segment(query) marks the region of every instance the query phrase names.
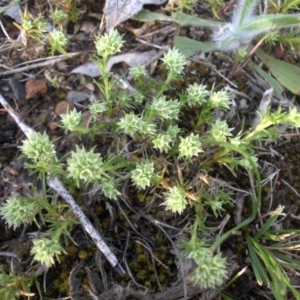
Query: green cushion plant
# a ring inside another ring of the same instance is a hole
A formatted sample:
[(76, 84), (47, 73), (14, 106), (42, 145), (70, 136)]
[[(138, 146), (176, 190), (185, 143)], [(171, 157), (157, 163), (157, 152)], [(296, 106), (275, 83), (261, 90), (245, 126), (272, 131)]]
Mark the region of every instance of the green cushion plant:
[[(273, 113), (269, 108), (262, 114), (256, 127), (235, 134), (225, 121), (214, 116), (215, 109), (226, 111), (231, 107), (231, 98), (227, 91), (207, 90), (205, 86), (198, 84), (191, 85), (175, 99), (169, 99), (165, 94), (171, 87), (172, 82), (184, 77), (186, 58), (176, 49), (169, 49), (164, 55), (162, 61), (167, 73), (164, 80), (153, 82), (147, 78), (147, 73), (143, 65), (130, 70), (139, 88), (122, 95), (112, 74), (105, 69), (108, 59), (120, 50), (123, 44), (122, 37), (115, 29), (95, 40), (97, 55), (92, 59), (100, 68), (103, 80), (95, 82), (102, 93), (102, 97), (87, 108), (91, 110), (91, 120), (88, 129), (81, 124), (82, 113), (73, 110), (62, 116), (62, 128), (81, 136), (90, 137), (90, 143), (99, 135), (112, 136), (116, 139), (116, 147), (104, 157), (97, 152), (96, 147), (87, 148), (84, 143), (69, 154), (64, 164), (56, 157), (54, 144), (46, 134), (34, 133), (30, 134), (21, 147), (23, 154), (29, 161), (27, 167), (37, 173), (43, 181), (44, 187), (42, 196), (33, 190), (35, 198), (9, 198), (0, 209), (0, 213), (9, 226), (15, 227), (33, 222), (47, 231), (47, 237), (34, 240), (31, 250), (33, 260), (51, 267), (64, 249), (64, 240), (72, 240), (72, 227), (77, 222), (71, 210), (55, 202), (53, 196), (47, 189), (46, 178), (60, 178), (69, 189), (98, 188), (105, 199), (118, 202), (121, 195), (120, 185), (130, 177), (133, 187), (148, 194), (152, 194), (152, 188), (157, 190), (166, 209), (181, 215), (189, 206), (194, 209), (194, 222), (189, 229), (191, 236), (189, 241), (181, 245), (187, 258), (196, 264), (195, 270), (191, 275), (192, 279), (203, 288), (214, 288), (222, 284), (228, 277), (228, 263), (218, 250), (224, 241), (237, 231), (254, 221), (261, 205), (261, 182), (256, 154), (256, 146), (266, 140), (275, 142), (281, 132), (277, 128), (283, 124), (293, 127), (300, 127), (300, 113), (294, 108), (286, 112), (279, 108)], [(256, 184), (252, 186), (249, 197), (251, 214), (239, 224), (213, 240), (200, 239), (198, 233), (208, 237), (208, 229), (205, 222), (208, 216), (207, 210), (211, 210), (216, 216), (229, 203), (233, 204), (230, 187), (217, 185), (209, 187), (198, 178), (218, 164), (225, 166), (233, 173), (239, 168), (243, 169)], [(258, 240), (263, 236), (271, 237), (270, 227), (277, 219), (271, 218), (259, 231), (256, 236), (248, 236), (247, 241), (252, 264), (257, 280), (267, 285), (272, 291), (277, 299), (284, 299), (288, 288), (296, 298), (300, 295), (290, 284), (282, 290), (282, 280), (288, 280), (283, 268), (298, 269), (300, 263), (290, 259), (284, 252), (280, 253), (262, 246)], [(181, 122), (187, 110), (195, 108), (194, 121), (189, 129), (185, 128)], [(200, 173), (194, 174), (195, 178), (185, 178), (182, 174), (182, 169), (196, 166)], [(169, 181), (166, 170), (173, 165), (178, 167), (178, 173)], [(137, 150), (133, 152), (126, 151), (127, 146), (121, 147), (124, 136)], [(15, 219), (16, 213), (22, 215), (22, 219)], [(274, 276), (272, 266), (275, 266), (277, 272)], [(50, 187), (54, 187), (55, 182), (51, 181)], [(265, 259), (269, 255), (274, 258)], [(62, 189), (62, 195), (67, 193)], [(281, 294), (276, 294), (280, 288)]]

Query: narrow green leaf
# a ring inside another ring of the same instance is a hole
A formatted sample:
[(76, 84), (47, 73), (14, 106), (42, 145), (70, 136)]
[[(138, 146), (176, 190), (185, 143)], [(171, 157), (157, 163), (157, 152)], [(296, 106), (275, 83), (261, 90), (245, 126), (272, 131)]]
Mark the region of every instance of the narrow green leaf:
[(167, 16), (163, 14), (155, 13), (145, 9), (143, 9), (137, 14), (133, 17), (135, 20), (143, 22), (151, 22), (159, 20), (160, 21), (169, 21), (173, 22), (172, 17)]
[(221, 22), (211, 20), (203, 19), (193, 16), (181, 12), (177, 12), (170, 17), (163, 14), (155, 13), (145, 9), (144, 9), (134, 16), (134, 19), (143, 22), (150, 22), (158, 20), (162, 21), (166, 21), (175, 22), (182, 26), (191, 26), (204, 27), (208, 27), (212, 29), (218, 29), (222, 26)]
[(261, 263), (257, 255), (253, 245), (253, 239), (248, 236), (247, 235), (246, 240), (248, 246), (249, 254), (251, 262), (252, 268), (254, 272), (256, 279), (259, 285), (265, 284), (268, 285), (270, 284), (270, 280)]
[(239, 0), (237, 4), (237, 8), (234, 11), (233, 16), (233, 20), (235, 24), (239, 26), (239, 27), (243, 25), (244, 22), (247, 22), (253, 13), (254, 10), (257, 4), (257, 0)]
[(286, 266), (292, 269), (296, 269), (299, 270), (300, 268), (300, 264), (299, 260), (293, 258), (288, 256), (285, 254), (278, 251), (272, 251), (272, 252), (276, 258), (279, 258), (280, 262), (281, 265)]
[(283, 238), (279, 235), (271, 233), (269, 232), (271, 231), (267, 231), (264, 235), (264, 239), (272, 240), (274, 242), (280, 242), (284, 240), (284, 238)]
[(255, 16), (252, 20), (246, 23), (241, 26), (240, 30), (244, 31), (248, 31), (267, 32), (271, 30), (279, 29), (284, 27), (288, 27), (299, 26), (300, 18), (300, 14), (289, 14), (291, 15), (283, 14), (269, 14), (265, 15)]
[(300, 93), (300, 87), (299, 83), (300, 77), (300, 68), (294, 65), (273, 58), (260, 49), (256, 50), (256, 54), (260, 59), (269, 69), (273, 76), (286, 88), (295, 94), (299, 95)]
[(282, 12), (285, 13), (289, 10), (292, 9), (298, 10), (299, 8), (300, 1), (298, 0), (285, 0), (283, 5)]
[(259, 231), (256, 233), (255, 238), (257, 239), (261, 238), (264, 234), (275, 222), (279, 216), (280, 213), (282, 212), (283, 208), (284, 207), (280, 206), (274, 211), (273, 210), (274, 215), (270, 216), (268, 219)]
[(172, 15), (173, 20), (182, 26), (191, 26), (204, 27), (208, 27), (214, 29), (219, 29), (222, 25), (222, 23), (220, 22), (211, 20), (203, 19), (193, 16), (180, 12), (176, 12), (176, 13)]
[(273, 77), (268, 74), (264, 71), (257, 65), (251, 61), (249, 61), (249, 65), (272, 87), (273, 87), (275, 95), (280, 96), (281, 96), (284, 90), (283, 86)]
[(286, 276), (282, 273), (282, 268), (276, 260), (273, 255), (271, 251), (266, 250), (256, 239), (252, 239), (252, 242), (257, 251), (256, 251), (258, 255), (262, 261), (267, 271), (267, 272), (271, 279), (268, 285), (272, 291), (276, 298), (276, 300), (285, 300), (285, 297), (287, 286), (286, 282), (287, 280)]
[(223, 300), (233, 300), (233, 299), (229, 297), (229, 296), (224, 293), (222, 293), (221, 296)]
[(295, 299), (300, 299), (300, 294), (289, 281), (288, 283), (287, 281), (287, 285), (292, 292), (293, 296), (294, 294)]
[(212, 42), (201, 42), (184, 37), (180, 36), (175, 36), (174, 39), (174, 45), (181, 53), (187, 57), (190, 57), (196, 55), (200, 50), (204, 53), (216, 50), (217, 48), (216, 43)]

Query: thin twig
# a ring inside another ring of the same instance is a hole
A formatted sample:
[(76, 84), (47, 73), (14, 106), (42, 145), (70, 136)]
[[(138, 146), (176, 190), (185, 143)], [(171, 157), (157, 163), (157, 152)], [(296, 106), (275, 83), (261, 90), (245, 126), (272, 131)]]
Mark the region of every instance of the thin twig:
[(232, 86), (235, 88), (238, 88), (238, 86), (234, 83), (231, 81), (218, 70), (216, 66), (207, 62), (205, 62), (201, 60), (192, 58), (188, 58), (189, 60), (200, 64), (206, 66), (211, 69), (211, 70), (215, 72), (222, 78), (226, 81)]
[(0, 73), (0, 76), (4, 76), (27, 71), (33, 69), (49, 65), (54, 64), (61, 61), (69, 59), (80, 54), (82, 52), (75, 52), (73, 53), (69, 53), (66, 55), (60, 55), (51, 59), (38, 63), (33, 64), (22, 67), (16, 68), (15, 69), (13, 68), (11, 69)]
[(3, 25), (2, 21), (0, 19), (0, 26), (3, 32), (9, 41), (10, 39), (11, 41), (11, 39), (8, 34), (4, 26)]
[(135, 285), (140, 288), (145, 289), (143, 290), (147, 293), (149, 292), (147, 288), (144, 286), (139, 284), (135, 279), (128, 265), (126, 260), (124, 260), (124, 263), (128, 274), (132, 280)]
[(185, 276), (184, 268), (183, 267), (182, 258), (179, 253), (179, 251), (176, 245), (172, 239), (157, 221), (155, 219), (154, 222), (150, 219), (141, 211), (140, 210), (140, 214), (146, 219), (152, 221), (152, 223), (162, 231), (165, 235), (172, 245), (176, 256), (178, 259), (180, 267), (179, 268), (180, 273), (181, 271), (182, 278), (183, 290), (184, 300), (187, 300), (187, 284)]
[(288, 182), (281, 178), (280, 180), (287, 186), (299, 197), (300, 197), (300, 195), (295, 188), (288, 183)]
[(156, 266), (154, 260), (154, 258), (164, 267), (167, 269), (170, 269), (162, 263), (157, 257), (155, 257), (152, 251), (150, 246), (148, 246), (148, 247), (141, 242), (137, 240), (136, 242), (140, 244), (146, 249), (150, 252), (151, 256), (152, 263), (153, 267), (154, 274), (158, 285), (161, 291), (163, 291), (163, 289), (159, 280), (157, 273)]
[(18, 259), (19, 262), (21, 262), (21, 260), (16, 254), (9, 252), (0, 252), (0, 256), (4, 256), (11, 257)]

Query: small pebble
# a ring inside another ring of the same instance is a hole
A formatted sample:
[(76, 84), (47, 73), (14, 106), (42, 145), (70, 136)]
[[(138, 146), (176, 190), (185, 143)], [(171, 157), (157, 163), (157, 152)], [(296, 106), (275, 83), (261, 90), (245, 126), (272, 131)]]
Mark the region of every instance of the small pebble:
[(47, 123), (47, 127), (52, 131), (56, 129), (58, 128), (56, 127), (58, 127), (56, 123), (52, 121), (51, 121)]
[(60, 115), (65, 114), (66, 114), (68, 110), (71, 111), (75, 108), (74, 104), (68, 101), (63, 100), (65, 101), (61, 101), (56, 105), (55, 112), (56, 114), (60, 116)]
[(47, 92), (47, 86), (46, 81), (42, 80), (30, 79), (26, 82), (25, 86), (26, 94), (26, 99), (36, 99), (43, 94)]
[(69, 102), (76, 103), (80, 103), (88, 99), (89, 98), (89, 94), (87, 92), (81, 91), (82, 92), (74, 91), (69, 91), (67, 95), (67, 99)]

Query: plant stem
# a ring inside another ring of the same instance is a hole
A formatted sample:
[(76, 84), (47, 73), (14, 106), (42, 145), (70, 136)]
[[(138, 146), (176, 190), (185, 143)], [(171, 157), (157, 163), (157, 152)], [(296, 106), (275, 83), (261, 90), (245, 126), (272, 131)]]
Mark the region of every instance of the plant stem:
[[(231, 234), (238, 230), (246, 225), (247, 225), (253, 221), (261, 205), (261, 195), (262, 191), (260, 174), (256, 165), (249, 154), (239, 148), (238, 147), (226, 142), (224, 142), (209, 140), (210, 145), (211, 144), (215, 144), (223, 146), (225, 149), (227, 148), (232, 151), (235, 151), (239, 153), (248, 160), (252, 168), (252, 170), (256, 179), (257, 185), (256, 198), (253, 194), (251, 199), (252, 204), (251, 215), (241, 223), (235, 227), (231, 229), (217, 239), (213, 245), (211, 247), (212, 250), (216, 250)], [(251, 171), (248, 171), (250, 177), (251, 175), (252, 177)]]

